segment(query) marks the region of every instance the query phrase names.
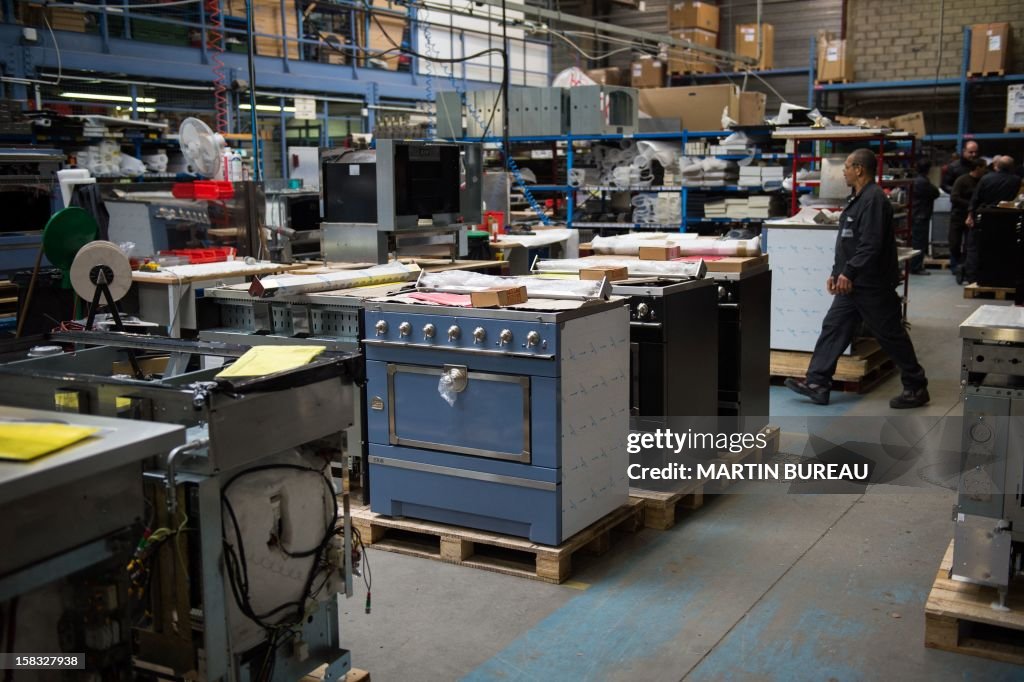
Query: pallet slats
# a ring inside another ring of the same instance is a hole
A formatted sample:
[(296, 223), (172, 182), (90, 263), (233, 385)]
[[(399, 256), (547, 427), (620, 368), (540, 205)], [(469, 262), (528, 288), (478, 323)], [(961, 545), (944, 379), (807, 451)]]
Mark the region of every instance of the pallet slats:
[(573, 555), (580, 550), (599, 555), (610, 549), (612, 530), (635, 531), (643, 525), (644, 506), (641, 501), (630, 499), (628, 503), (578, 533), (561, 545), (556, 547), (535, 544), (526, 539), (456, 526), (412, 519), (388, 517), (374, 513), (365, 507), (353, 510), (352, 520), (366, 544), (377, 549), (467, 566), (557, 584), (565, 581), (571, 575)]
[(953, 580), (949, 576), (953, 561), (953, 543), (951, 542), (942, 561), (925, 606), (925, 646), (1017, 664), (1024, 665), (1024, 584), (1011, 586), (1008, 603), (1011, 611), (1005, 612), (992, 609), (991, 604), (997, 600), (996, 589)]
[[(866, 392), (885, 379), (895, 370), (895, 365), (874, 339), (861, 339), (854, 344), (853, 354), (840, 357), (833, 380), (833, 387), (841, 390), (862, 393)], [(771, 350), (770, 373), (772, 377), (788, 377), (801, 378), (805, 377), (810, 361), (811, 353), (806, 352)]]
[(972, 283), (964, 287), (963, 292), (964, 299), (985, 298), (989, 298), (997, 300), (1013, 300), (1016, 292), (1015, 288), (993, 287), (980, 286), (976, 283)]
[[(371, 682), (370, 673), (364, 670), (353, 668), (348, 671), (345, 677), (340, 679), (339, 682)], [(326, 666), (322, 666), (310, 675), (306, 675), (300, 682), (323, 682), (326, 670)]]
[[(704, 503), (705, 495), (723, 491), (729, 484), (697, 481), (689, 481), (680, 489), (674, 492), (664, 492), (643, 490), (638, 488), (630, 488), (630, 496), (645, 503), (644, 520), (645, 527), (660, 530), (668, 530), (676, 524), (678, 511), (699, 509)], [(767, 436), (766, 448), (750, 448), (739, 453), (723, 453), (717, 460), (729, 464), (738, 463), (760, 463), (778, 452), (781, 432), (779, 428), (770, 426), (765, 429)]]

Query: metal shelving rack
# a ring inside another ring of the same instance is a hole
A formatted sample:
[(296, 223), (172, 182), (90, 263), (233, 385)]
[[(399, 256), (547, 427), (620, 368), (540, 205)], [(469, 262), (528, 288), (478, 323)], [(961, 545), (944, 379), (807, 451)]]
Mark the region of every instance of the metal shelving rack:
[(923, 142), (941, 142), (956, 141), (957, 150), (961, 148), (966, 140), (1007, 139), (1024, 139), (1024, 132), (977, 133), (969, 131), (970, 123), (969, 93), (972, 86), (986, 84), (1004, 84), (1024, 82), (1024, 74), (1009, 74), (1002, 76), (968, 76), (971, 39), (971, 26), (965, 26), (963, 38), (963, 55), (959, 75), (955, 77), (932, 79), (902, 80), (823, 84), (815, 83), (817, 53), (815, 40), (811, 40), (808, 101), (809, 107), (822, 103), (827, 93), (867, 90), (910, 89), (930, 87), (959, 87), (959, 99), (957, 133), (953, 134), (928, 134), (923, 138)]
[[(620, 187), (597, 185), (574, 187), (567, 184), (538, 184), (528, 186), (531, 192), (564, 194), (566, 201), (566, 226), (572, 228), (605, 229), (647, 229), (687, 231), (688, 226), (701, 223), (716, 224), (760, 223), (763, 219), (692, 216), (688, 215), (688, 200), (691, 191), (715, 193), (773, 193), (780, 190), (769, 190), (735, 185), (723, 186), (643, 186)], [(681, 212), (679, 223), (667, 224), (620, 222), (587, 222), (574, 220), (576, 193), (584, 191), (603, 191), (656, 193), (661, 192), (680, 192)], [(530, 136), (514, 136), (509, 138), (510, 143), (529, 143), (548, 142), (565, 144), (566, 177), (573, 168), (577, 151), (573, 144), (579, 142), (618, 142), (626, 140), (645, 140), (678, 141), (684, 155), (688, 143), (695, 140), (725, 137), (732, 131), (684, 131), (678, 132), (639, 133), (628, 135), (616, 134), (594, 135)], [(757, 160), (788, 160), (791, 156), (784, 153), (760, 152), (752, 156)], [(500, 137), (468, 138), (464, 141), (491, 143), (502, 142)], [(751, 155), (729, 154), (713, 156), (726, 160), (737, 160), (747, 158)]]

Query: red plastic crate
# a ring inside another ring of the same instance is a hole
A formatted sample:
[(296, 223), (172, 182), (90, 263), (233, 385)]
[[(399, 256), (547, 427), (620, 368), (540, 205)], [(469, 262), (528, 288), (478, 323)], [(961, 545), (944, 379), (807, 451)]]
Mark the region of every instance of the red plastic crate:
[(160, 255), (167, 255), (182, 256), (188, 258), (190, 264), (198, 264), (219, 262), (223, 262), (234, 258), (236, 251), (235, 247), (218, 247), (214, 248), (196, 248), (161, 251)]

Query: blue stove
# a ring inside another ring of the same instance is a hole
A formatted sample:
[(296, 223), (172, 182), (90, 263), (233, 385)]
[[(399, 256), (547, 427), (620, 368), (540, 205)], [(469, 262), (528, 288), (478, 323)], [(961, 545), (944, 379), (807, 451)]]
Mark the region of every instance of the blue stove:
[(400, 294), (386, 301), (368, 302), (365, 315), (367, 372), (367, 402), (371, 508), (376, 513), (424, 519), (525, 537), (540, 544), (558, 544), (628, 501), (626, 438), (629, 426), (629, 311), (624, 298), (601, 301), (534, 300), (512, 308), (478, 309), (422, 304)]

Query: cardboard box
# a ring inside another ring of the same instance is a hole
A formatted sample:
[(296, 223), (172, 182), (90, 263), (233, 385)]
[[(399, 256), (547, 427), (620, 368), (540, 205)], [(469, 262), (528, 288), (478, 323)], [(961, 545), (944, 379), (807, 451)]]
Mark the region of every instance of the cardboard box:
[(1024, 129), (1024, 85), (1008, 85), (1006, 123), (1007, 130), (1017, 130)]
[(719, 29), (719, 7), (708, 3), (692, 0), (670, 1), (668, 7), (668, 23), (670, 29), (698, 28), (717, 33)]
[(923, 139), (926, 134), (925, 121), (923, 112), (915, 112), (893, 117), (889, 121), (889, 127), (896, 129), (901, 129), (913, 134), (919, 139)]
[[(766, 70), (774, 68), (774, 28), (772, 24), (762, 23), (760, 33), (757, 24), (737, 24), (735, 32), (735, 45), (734, 52), (740, 56), (759, 60), (756, 66), (756, 70)], [(736, 62), (736, 69), (752, 68), (740, 62)]]
[(617, 67), (607, 67), (609, 68), (591, 69), (585, 73), (599, 85), (625, 85), (626, 76), (621, 68)]
[(639, 260), (665, 261), (673, 260), (680, 257), (680, 246), (658, 245), (660, 246), (639, 246)]
[(610, 282), (620, 281), (628, 279), (628, 268), (620, 266), (602, 266), (597, 265), (579, 269), (579, 279), (584, 280), (599, 280), (606, 279)]
[(348, 54), (345, 50), (347, 42), (347, 37), (340, 34), (323, 32), (320, 35), (321, 42), (319, 50), (319, 60), (322, 63), (337, 64), (347, 64)]
[(661, 87), (665, 85), (665, 63), (658, 59), (649, 56), (645, 56), (633, 62), (631, 66), (631, 75), (630, 86), (636, 88), (640, 88)]
[(739, 125), (748, 126), (764, 125), (767, 97), (765, 93), (757, 92), (741, 92), (739, 98), (739, 115), (737, 119)]
[(991, 23), (972, 25), (969, 70), (969, 75), (997, 73), (1001, 75), (1005, 73), (1009, 49), (1010, 27), (1008, 23)]
[(730, 118), (737, 119), (739, 112), (739, 92), (736, 86), (728, 84), (716, 85), (644, 89), (639, 91), (640, 103), (639, 109), (652, 117), (679, 119), (682, 127), (691, 131), (717, 131), (722, 129), (721, 124), (722, 113), (725, 109)]
[(502, 307), (525, 303), (528, 299), (527, 288), (523, 286), (509, 286), (505, 287), (495, 287), (487, 290), (471, 292), (471, 305), (475, 308), (483, 308)]
[[(716, 69), (714, 61), (709, 56), (694, 50), (687, 50), (674, 48), (670, 55), (668, 62), (669, 72), (673, 74), (700, 73), (714, 73)], [(715, 48), (718, 44), (718, 34), (704, 29), (682, 29), (670, 31), (670, 35), (674, 38), (691, 42), (701, 46)]]
[[(298, 20), (294, 9), (285, 12), (283, 27), (280, 1), (274, 0), (253, 0), (253, 20), (255, 33), (279, 35), (298, 39)], [(256, 55), (278, 57), (283, 56), (282, 39), (255, 36), (254, 44)], [(287, 43), (287, 55), (289, 59), (299, 59), (299, 44), (293, 40)]]
[(848, 50), (847, 41), (829, 36), (823, 36), (818, 39), (817, 56), (817, 81), (822, 82), (853, 82), (854, 78), (853, 67), (853, 56)]

